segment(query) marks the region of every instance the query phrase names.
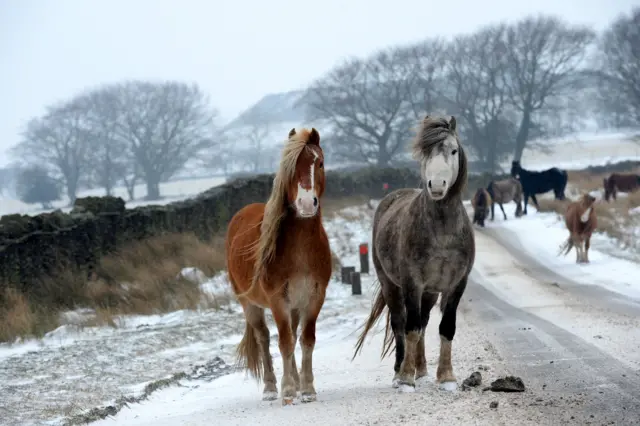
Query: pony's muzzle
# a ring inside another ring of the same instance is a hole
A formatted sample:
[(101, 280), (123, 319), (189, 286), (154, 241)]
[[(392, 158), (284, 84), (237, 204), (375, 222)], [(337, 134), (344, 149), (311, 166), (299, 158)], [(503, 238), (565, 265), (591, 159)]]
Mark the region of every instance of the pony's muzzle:
[(439, 199), (444, 197), (448, 189), (448, 183), (446, 179), (438, 178), (429, 179), (427, 183), (427, 188), (429, 193), (431, 197), (435, 199)]
[(316, 196), (305, 196), (299, 197), (296, 201), (296, 209), (299, 216), (304, 217), (311, 217), (316, 215), (318, 207), (318, 200)]

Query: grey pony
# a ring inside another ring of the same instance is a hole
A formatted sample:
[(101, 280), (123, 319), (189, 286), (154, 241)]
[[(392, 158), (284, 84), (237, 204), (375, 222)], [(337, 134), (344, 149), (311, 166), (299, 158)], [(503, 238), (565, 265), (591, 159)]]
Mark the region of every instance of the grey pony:
[(451, 361), (451, 348), (456, 328), (456, 313), (475, 259), (474, 229), (462, 202), (462, 194), (467, 182), (467, 159), (456, 130), (456, 118), (426, 116), (413, 143), (413, 158), (419, 161), (424, 189), (400, 189), (390, 193), (382, 199), (374, 215), (372, 247), (372, 258), (379, 282), (370, 314), (356, 345), (354, 358), (362, 348), (366, 335), (379, 319), (386, 306), (388, 308), (382, 358), (389, 353), (394, 342), (389, 329), (395, 338), (395, 357), (393, 386), (410, 392), (415, 387), (415, 380), (427, 375), (424, 335), (430, 313), (440, 294), (442, 317), (439, 327), (441, 340), (439, 362), (436, 375), (441, 387), (451, 391), (457, 387)]

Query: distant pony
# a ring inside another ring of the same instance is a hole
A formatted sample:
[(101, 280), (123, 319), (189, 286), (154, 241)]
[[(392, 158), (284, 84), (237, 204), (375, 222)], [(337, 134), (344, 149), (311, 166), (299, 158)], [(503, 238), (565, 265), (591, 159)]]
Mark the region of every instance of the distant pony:
[(564, 255), (568, 254), (571, 248), (575, 247), (576, 251), (576, 263), (589, 263), (588, 255), (588, 251), (590, 247), (590, 239), (592, 234), (597, 227), (597, 218), (594, 206), (596, 198), (588, 194), (584, 194), (578, 201), (571, 202), (568, 206), (564, 216), (566, 226), (570, 234), (566, 242), (560, 248), (560, 255), (564, 250)]
[(478, 188), (476, 192), (471, 201), (472, 206), (474, 210), (473, 220), (472, 224), (477, 224), (483, 228), (485, 219), (488, 215), (490, 207), (492, 204), (492, 200), (491, 196), (487, 190), (483, 188)]
[(617, 192), (619, 191), (628, 193), (636, 191), (640, 188), (640, 175), (634, 174), (628, 174), (613, 173), (609, 177), (604, 179), (604, 198), (608, 203), (612, 196), (614, 201), (617, 199)]
[(539, 205), (535, 194), (541, 194), (553, 190), (556, 200), (564, 200), (565, 196), (564, 192), (568, 181), (568, 175), (565, 170), (561, 170), (555, 167), (542, 171), (530, 171), (522, 168), (518, 160), (512, 161), (511, 176), (519, 179), (522, 185), (524, 196), (524, 214), (527, 214), (528, 199), (531, 198), (537, 209), (539, 209)]
[(495, 205), (497, 202), (504, 216), (504, 220), (508, 220), (502, 204), (514, 201), (516, 204), (515, 216), (518, 217), (522, 216), (522, 186), (519, 180), (511, 177), (506, 179), (490, 182), (487, 187), (487, 191), (490, 195), (492, 200), (491, 205), (491, 221), (494, 221), (494, 211)]

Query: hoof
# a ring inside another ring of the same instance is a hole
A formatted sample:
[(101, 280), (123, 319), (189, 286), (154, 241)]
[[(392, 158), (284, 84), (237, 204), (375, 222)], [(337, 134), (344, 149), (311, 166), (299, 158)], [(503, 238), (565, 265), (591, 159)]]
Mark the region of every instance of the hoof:
[(285, 406), (293, 405), (294, 403), (294, 398), (292, 397), (286, 397), (282, 399), (282, 405)]
[(415, 391), (415, 385), (412, 385), (404, 383), (400, 383), (398, 387), (399, 392), (404, 393), (414, 393)]
[(300, 399), (302, 403), (304, 403), (315, 402), (317, 399), (317, 395), (314, 393), (304, 393), (304, 391), (301, 395)]
[(457, 382), (453, 381), (446, 381), (439, 384), (439, 389), (445, 391), (449, 392), (453, 392), (457, 390), (458, 387)]
[(267, 391), (263, 392), (262, 400), (265, 401), (273, 401), (277, 399), (278, 395), (277, 391)]

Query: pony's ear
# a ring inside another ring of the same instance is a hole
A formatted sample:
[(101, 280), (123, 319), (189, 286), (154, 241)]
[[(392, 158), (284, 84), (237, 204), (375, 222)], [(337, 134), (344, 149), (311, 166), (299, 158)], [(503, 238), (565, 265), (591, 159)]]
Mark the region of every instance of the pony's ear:
[(455, 131), (456, 129), (456, 125), (457, 125), (456, 121), (455, 116), (452, 115), (449, 122), (449, 126), (450, 130)]
[(428, 113), (423, 119), (423, 121), (426, 121), (430, 117)]
[(318, 131), (314, 128), (312, 128), (309, 134), (307, 144), (310, 144), (319, 146), (320, 144), (320, 137)]
[(290, 138), (296, 134), (295, 128), (292, 128), (289, 133), (288, 136)]

